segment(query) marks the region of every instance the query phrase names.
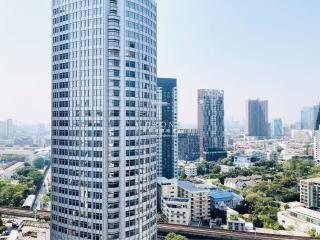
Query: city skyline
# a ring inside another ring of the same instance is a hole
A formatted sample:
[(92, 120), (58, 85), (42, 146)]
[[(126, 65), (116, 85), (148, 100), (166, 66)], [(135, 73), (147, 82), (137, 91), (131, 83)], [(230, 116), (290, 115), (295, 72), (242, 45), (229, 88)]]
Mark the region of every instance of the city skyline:
[[(179, 96), (179, 122), (185, 125), (196, 125), (197, 88), (217, 88), (225, 90), (226, 119), (233, 118), (240, 121), (244, 120), (244, 100), (251, 98), (269, 99), (270, 109), (270, 118), (281, 117), (286, 124), (298, 121), (302, 107), (316, 105), (319, 101), (317, 89), (320, 84), (317, 77), (320, 73), (318, 69), (320, 48), (317, 43), (320, 37), (315, 24), (320, 17), (317, 13), (320, 6), (319, 1), (284, 1), (280, 3), (274, 0), (251, 3), (245, 0), (240, 3), (235, 2), (201, 0), (203, 4), (195, 3), (189, 0), (177, 1), (162, 0), (158, 2), (159, 14), (159, 42), (158, 55), (159, 76), (177, 76), (180, 87)], [(50, 22), (47, 17), (50, 12), (50, 1), (31, 0), (27, 3), (15, 0), (2, 2), (3, 7), (0, 11), (0, 34), (5, 37), (1, 46), (0, 69), (0, 79), (3, 87), (0, 91), (1, 120), (9, 118), (25, 123), (50, 121), (50, 58), (48, 54), (50, 50)], [(17, 21), (14, 15), (19, 15), (25, 21)], [(301, 80), (306, 87), (302, 93), (300, 86)], [(188, 16), (192, 13), (194, 17), (191, 22)], [(200, 64), (197, 58), (201, 58), (204, 64)], [(184, 24), (190, 28), (185, 31)], [(186, 57), (192, 55), (197, 56), (196, 58)], [(26, 26), (38, 26), (33, 29)], [(29, 111), (24, 111), (27, 104)], [(207, 8), (214, 12), (209, 14)], [(16, 88), (15, 92), (7, 90)], [(188, 46), (188, 51), (182, 51)], [(180, 7), (184, 11), (177, 11)]]

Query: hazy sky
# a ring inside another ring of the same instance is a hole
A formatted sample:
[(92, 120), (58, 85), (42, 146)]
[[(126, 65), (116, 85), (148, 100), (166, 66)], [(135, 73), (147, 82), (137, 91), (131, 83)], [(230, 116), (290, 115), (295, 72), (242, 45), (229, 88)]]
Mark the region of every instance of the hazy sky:
[[(283, 117), (285, 121), (291, 122), (299, 120), (299, 111), (303, 106), (316, 104), (320, 99), (320, 0), (158, 0), (158, 72), (160, 77), (178, 77), (179, 98), (179, 122), (191, 124), (196, 122), (196, 90), (200, 88), (217, 88), (225, 90), (225, 101), (226, 117), (242, 120), (244, 116), (244, 101), (248, 98), (261, 98), (269, 100), (270, 117)], [(0, 0), (0, 119), (11, 118), (21, 122), (50, 122), (50, 20), (50, 0)]]

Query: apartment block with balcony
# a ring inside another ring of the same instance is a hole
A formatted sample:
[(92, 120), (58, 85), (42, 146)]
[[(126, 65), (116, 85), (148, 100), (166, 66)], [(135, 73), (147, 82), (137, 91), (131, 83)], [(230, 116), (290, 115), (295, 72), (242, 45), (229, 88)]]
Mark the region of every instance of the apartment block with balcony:
[(199, 186), (194, 183), (187, 181), (179, 181), (176, 179), (167, 179), (163, 177), (157, 177), (158, 187), (158, 210), (165, 214), (169, 223), (178, 224), (188, 225), (192, 221), (196, 222), (210, 219), (210, 201), (209, 196), (210, 190), (203, 188)]
[(187, 181), (179, 181), (178, 184), (178, 196), (181, 197), (191, 199), (191, 220), (194, 221), (206, 220), (210, 219), (210, 205), (209, 192), (211, 192), (207, 189), (197, 187), (194, 183)]
[(314, 178), (310, 179), (300, 180), (300, 202), (307, 208), (319, 210), (320, 208), (320, 178)]

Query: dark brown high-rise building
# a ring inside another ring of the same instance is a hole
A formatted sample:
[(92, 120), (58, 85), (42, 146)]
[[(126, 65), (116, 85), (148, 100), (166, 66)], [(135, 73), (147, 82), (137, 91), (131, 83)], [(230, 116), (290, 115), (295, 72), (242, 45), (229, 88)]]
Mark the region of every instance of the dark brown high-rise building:
[(227, 156), (224, 146), (224, 92), (221, 90), (202, 89), (198, 91), (198, 124), (200, 148), (200, 157), (205, 160), (210, 161), (215, 161), (221, 158), (223, 158)]

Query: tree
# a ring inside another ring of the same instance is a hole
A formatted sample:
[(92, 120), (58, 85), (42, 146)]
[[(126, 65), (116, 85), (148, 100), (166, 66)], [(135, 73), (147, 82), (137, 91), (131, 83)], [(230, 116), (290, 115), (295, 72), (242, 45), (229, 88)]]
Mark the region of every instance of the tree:
[(43, 197), (43, 198), (42, 202), (43, 200), (43, 205), (44, 207), (48, 207), (49, 205), (50, 200), (50, 196), (47, 194)]
[(186, 175), (184, 170), (182, 170), (179, 175), (179, 178), (182, 180), (187, 178), (187, 175)]
[(222, 161), (221, 159), (221, 164), (231, 166), (233, 166), (234, 158), (235, 157), (231, 156), (226, 158), (225, 157)]
[(230, 220), (234, 221), (238, 221), (238, 219), (239, 219), (237, 214), (231, 214), (230, 216)]
[(33, 159), (32, 163), (35, 168), (38, 169), (43, 169), (45, 165), (45, 160), (41, 157), (35, 157), (37, 158)]
[(317, 232), (315, 228), (311, 228), (310, 230), (309, 228), (308, 234), (310, 237), (315, 238), (319, 238), (320, 236)]
[(1, 180), (0, 183), (0, 206), (20, 207), (22, 204), (24, 200), (28, 195), (30, 191), (26, 185), (22, 184), (12, 185), (9, 181)]
[(165, 214), (161, 213), (157, 213), (157, 222), (160, 223), (167, 223), (167, 218)]
[(166, 236), (165, 240), (187, 240), (187, 238), (181, 235), (179, 235), (174, 233), (170, 233)]

